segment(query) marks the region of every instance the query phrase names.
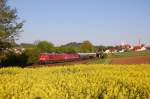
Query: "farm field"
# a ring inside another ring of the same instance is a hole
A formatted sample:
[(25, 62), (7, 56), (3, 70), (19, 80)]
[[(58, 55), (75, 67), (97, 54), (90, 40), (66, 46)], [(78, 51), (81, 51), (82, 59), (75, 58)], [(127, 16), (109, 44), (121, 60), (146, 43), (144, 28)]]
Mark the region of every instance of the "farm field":
[(138, 99), (150, 99), (150, 65), (146, 64), (136, 65), (123, 65), (97, 64), (81, 65), (77, 65), (56, 67), (30, 68), (19, 68), (15, 67), (3, 68), (0, 69), (0, 99), (98, 99), (96, 98), (103, 99)]
[(111, 62), (109, 63), (114, 64), (150, 64), (150, 51), (148, 50), (145, 51), (135, 52), (130, 51), (132, 52), (130, 52), (116, 53), (111, 56)]
[(111, 60), (111, 64), (150, 64), (150, 55), (148, 56), (136, 56), (128, 57), (114, 58)]

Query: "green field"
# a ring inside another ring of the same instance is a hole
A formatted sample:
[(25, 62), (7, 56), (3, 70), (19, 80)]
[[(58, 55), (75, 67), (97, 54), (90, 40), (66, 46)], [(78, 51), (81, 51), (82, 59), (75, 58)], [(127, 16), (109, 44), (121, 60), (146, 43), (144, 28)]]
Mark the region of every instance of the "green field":
[(137, 56), (143, 56), (150, 55), (150, 50), (145, 50), (147, 51), (138, 51), (140, 52), (132, 51), (119, 53), (115, 53), (111, 56), (114, 58), (128, 57)]
[(60, 67), (54, 67), (32, 68), (1, 68), (0, 71), (0, 99), (98, 99), (96, 98), (103, 99), (150, 99), (150, 65), (107, 65), (92, 64), (88, 65), (79, 65)]
[(111, 58), (106, 58), (102, 59), (96, 58), (98, 59), (93, 59), (87, 62), (86, 64), (110, 64), (111, 62)]

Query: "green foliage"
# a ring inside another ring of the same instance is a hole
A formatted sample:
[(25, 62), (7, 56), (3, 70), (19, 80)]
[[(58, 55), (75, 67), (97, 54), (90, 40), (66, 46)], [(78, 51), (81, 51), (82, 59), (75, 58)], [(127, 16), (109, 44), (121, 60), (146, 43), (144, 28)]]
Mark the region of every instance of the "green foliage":
[(27, 63), (25, 64), (30, 65), (31, 65), (35, 63), (38, 63), (38, 59), (40, 54), (40, 50), (38, 48), (34, 47), (32, 48), (26, 49), (25, 54), (27, 57), (28, 55)]
[(36, 45), (31, 43), (21, 43), (20, 46), (24, 48), (28, 48), (27, 49), (36, 47)]
[(106, 58), (100, 59), (102, 58), (95, 58), (97, 59), (92, 59), (87, 62), (87, 64), (110, 64), (111, 63), (111, 59), (110, 58)]
[(71, 43), (68, 43), (64, 45), (61, 46), (65, 47), (70, 46), (76, 47), (80, 47), (80, 44), (82, 43), (73, 42), (69, 42)]
[(1, 68), (0, 71), (0, 99), (150, 99), (150, 65), (107, 65), (109, 64), (101, 65), (95, 64), (91, 64), (89, 65), (78, 65), (62, 67), (54, 67), (48, 68), (50, 67), (40, 68), (24, 68), (26, 69), (18, 68)]
[(54, 47), (54, 53), (62, 53), (62, 50), (61, 52), (60, 47)]
[(102, 53), (100, 57), (102, 59), (104, 59), (108, 57), (109, 56), (105, 53)]
[(59, 47), (59, 51), (62, 53), (76, 53), (81, 51), (80, 47), (80, 43), (72, 42), (71, 41), (70, 43), (63, 45)]
[(0, 67), (15, 66), (19, 66), (23, 67), (29, 65), (31, 65), (35, 63), (38, 63), (38, 58), (40, 54), (40, 50), (38, 48), (34, 47), (33, 48), (29, 48), (25, 50), (25, 52), (18, 54), (17, 54), (13, 52), (8, 52), (2, 55), (0, 55), (1, 56), (0, 59), (1, 59), (0, 64), (1, 66)]
[(0, 42), (0, 53), (3, 53), (1, 52), (7, 49), (7, 48), (11, 48), (11, 44), (9, 42), (1, 41)]
[(82, 52), (93, 52), (94, 47), (93, 46), (91, 42), (87, 41), (83, 41), (83, 42), (80, 46)]
[(67, 46), (63, 47), (59, 47), (60, 54), (61, 53), (76, 53), (77, 52), (77, 48), (73, 46)]
[(41, 52), (43, 53), (48, 52), (50, 53), (54, 51), (54, 45), (51, 43), (47, 41), (40, 41), (37, 45), (37, 47), (40, 51)]
[(7, 5), (7, 0), (0, 0), (0, 40), (1, 44), (2, 42), (4, 43), (1, 49), (4, 48), (5, 48), (9, 47), (7, 43), (6, 45), (6, 41), (8, 43), (14, 43), (15, 39), (17, 39), (17, 38), (19, 34), (22, 30), (23, 22), (18, 22), (18, 17), (16, 11), (17, 13), (16, 9), (11, 9), (11, 7)]
[(95, 48), (100, 50), (100, 51), (104, 50), (103, 51), (107, 49), (107, 47), (102, 45), (98, 46), (95, 46)]
[(19, 54), (17, 54), (13, 52), (8, 52), (8, 54), (7, 52), (3, 58), (1, 58), (1, 64), (0, 62), (1, 66), (1, 67), (12, 66), (21, 66), (22, 67), (26, 65), (28, 57), (25, 53)]

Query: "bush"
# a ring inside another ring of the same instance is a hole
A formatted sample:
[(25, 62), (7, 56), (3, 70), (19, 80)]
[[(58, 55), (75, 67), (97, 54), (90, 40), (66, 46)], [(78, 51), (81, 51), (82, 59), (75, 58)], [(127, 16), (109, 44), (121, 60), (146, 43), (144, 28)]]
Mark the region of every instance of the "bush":
[(103, 52), (100, 56), (100, 58), (102, 58), (103, 59), (108, 57), (108, 55), (104, 53)]
[(31, 65), (38, 62), (38, 57), (40, 53), (39, 49), (35, 48), (31, 48), (29, 49), (28, 49), (24, 52), (21, 54), (17, 54), (13, 52), (8, 52), (3, 55), (0, 55), (0, 61), (1, 59), (0, 63), (0, 67), (14, 66), (18, 66), (23, 67), (29, 65)]
[(24, 67), (26, 65), (28, 58), (28, 57), (25, 53), (19, 54), (17, 54), (13, 52), (9, 52), (5, 54), (1, 59), (1, 65), (0, 63), (1, 67), (12, 66), (17, 66)]
[(27, 49), (25, 52), (25, 54), (28, 56), (27, 63), (25, 64), (30, 65), (31, 65), (38, 62), (38, 58), (40, 53), (40, 50), (37, 48), (29, 48), (31, 49)]

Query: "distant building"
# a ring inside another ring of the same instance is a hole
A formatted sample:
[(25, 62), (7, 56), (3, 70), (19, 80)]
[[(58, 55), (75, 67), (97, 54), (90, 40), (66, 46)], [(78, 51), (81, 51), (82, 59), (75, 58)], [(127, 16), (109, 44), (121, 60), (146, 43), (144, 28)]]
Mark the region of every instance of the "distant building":
[(144, 47), (148, 50), (150, 50), (150, 46), (148, 46)]
[(132, 49), (131, 45), (127, 44), (125, 44), (121, 46), (124, 51), (128, 51)]
[(145, 45), (144, 44), (140, 44), (140, 45), (133, 46), (133, 51), (142, 51), (146, 50)]
[(117, 49), (113, 48), (105, 50), (104, 54), (105, 53), (107, 54), (112, 53), (117, 53)]
[(116, 53), (117, 51), (117, 49), (116, 48), (112, 48), (111, 50), (110, 48), (111, 53)]
[(108, 48), (104, 53), (108, 54), (111, 53), (111, 52)]
[(130, 44), (124, 43), (122, 43), (122, 44), (118, 46), (117, 51), (118, 52), (123, 52), (132, 50), (133, 48)]

